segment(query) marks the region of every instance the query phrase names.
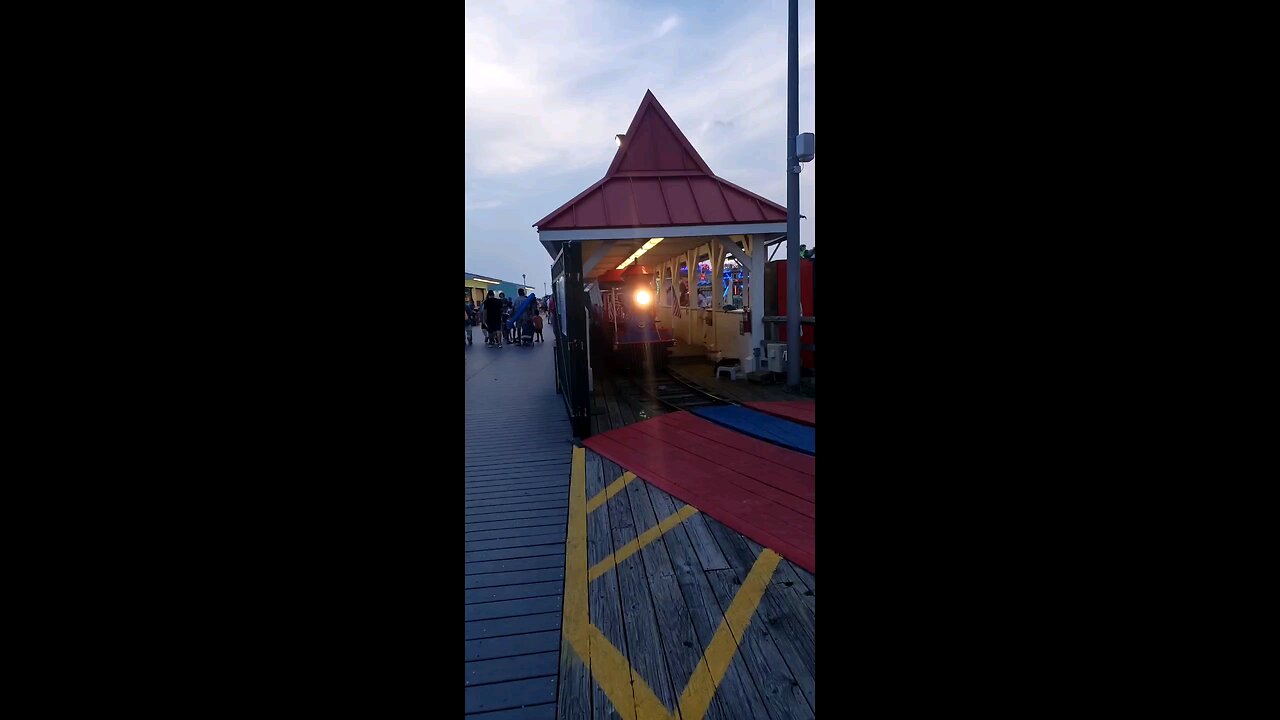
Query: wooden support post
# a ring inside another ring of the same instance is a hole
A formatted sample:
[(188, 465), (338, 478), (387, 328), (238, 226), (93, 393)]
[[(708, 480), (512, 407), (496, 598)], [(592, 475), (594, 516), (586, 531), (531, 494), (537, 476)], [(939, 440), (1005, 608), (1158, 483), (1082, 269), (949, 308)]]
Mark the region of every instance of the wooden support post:
[(712, 300), (710, 309), (712, 321), (712, 333), (713, 343), (723, 352), (725, 348), (719, 348), (719, 340), (717, 322), (721, 304), (723, 300), (722, 295), (723, 289), (722, 285), (723, 279), (724, 263), (727, 250), (725, 242), (718, 238), (713, 238), (711, 246), (712, 278), (711, 296)]
[[(763, 318), (765, 313), (765, 268), (767, 261), (767, 248), (764, 241), (768, 236), (754, 233), (750, 238), (750, 270), (747, 287), (749, 295), (751, 318), (751, 349), (760, 348), (762, 357), (765, 351), (761, 344), (765, 337)], [(753, 371), (761, 368), (752, 366)]]

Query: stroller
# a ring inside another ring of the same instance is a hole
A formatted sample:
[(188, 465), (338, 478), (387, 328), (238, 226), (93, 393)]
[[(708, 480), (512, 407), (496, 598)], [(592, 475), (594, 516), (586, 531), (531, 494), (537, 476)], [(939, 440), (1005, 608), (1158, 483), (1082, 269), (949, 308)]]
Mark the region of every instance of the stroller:
[(532, 346), (534, 337), (534, 323), (530, 313), (525, 312), (520, 319), (519, 324), (521, 333), (520, 338), (520, 344), (524, 346)]

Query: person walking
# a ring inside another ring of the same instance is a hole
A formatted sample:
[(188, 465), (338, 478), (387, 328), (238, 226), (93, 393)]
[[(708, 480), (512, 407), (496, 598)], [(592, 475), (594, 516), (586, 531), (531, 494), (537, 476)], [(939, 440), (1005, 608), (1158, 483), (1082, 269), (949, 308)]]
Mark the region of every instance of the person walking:
[(489, 289), (487, 297), (483, 304), (484, 318), (489, 334), (489, 344), (501, 348), (503, 344), (503, 303), (495, 296), (493, 291)]
[(505, 296), (505, 292), (501, 291), (497, 294), (501, 305), (501, 314), (499, 331), (501, 332), (506, 343), (511, 343), (510, 331), (507, 326), (507, 322), (510, 318), (511, 314), (511, 300)]
[(537, 298), (535, 292), (529, 291), (527, 294), (525, 310), (519, 319), (519, 325), (522, 345), (533, 345), (535, 332), (534, 319), (538, 313)]
[(472, 299), (468, 296), (465, 301), (464, 306), (465, 334), (465, 340), (467, 345), (473, 344), (473, 328), (477, 321), (477, 309)]

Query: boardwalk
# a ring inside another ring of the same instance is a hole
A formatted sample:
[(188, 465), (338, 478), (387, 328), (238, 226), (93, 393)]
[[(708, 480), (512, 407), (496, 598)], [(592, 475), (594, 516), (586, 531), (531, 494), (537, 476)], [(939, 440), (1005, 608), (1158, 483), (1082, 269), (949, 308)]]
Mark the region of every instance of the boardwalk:
[[(785, 720), (815, 716), (814, 647), (815, 577), (587, 449), (573, 448), (563, 403), (554, 390), (552, 349), (549, 343), (532, 348), (472, 346), (466, 350), (465, 591), (465, 711), (471, 720), (506, 720), (611, 718), (681, 720)], [(591, 427), (595, 433), (638, 421), (638, 408), (615, 395), (608, 380), (598, 376)]]
[(507, 346), (500, 350), (483, 346), (482, 333), (476, 330), (476, 344), (465, 349), (465, 574), (465, 713), (475, 720), (549, 720), (556, 716), (564, 582), (565, 538), (572, 448), (569, 424), (561, 397), (554, 392), (552, 342), (527, 348)]
[[(815, 717), (815, 577), (590, 450), (576, 450), (569, 492), (563, 630), (566, 641), (561, 657), (558, 718), (777, 720)], [(594, 433), (636, 422), (638, 408), (615, 395), (608, 381), (597, 376), (592, 423)]]

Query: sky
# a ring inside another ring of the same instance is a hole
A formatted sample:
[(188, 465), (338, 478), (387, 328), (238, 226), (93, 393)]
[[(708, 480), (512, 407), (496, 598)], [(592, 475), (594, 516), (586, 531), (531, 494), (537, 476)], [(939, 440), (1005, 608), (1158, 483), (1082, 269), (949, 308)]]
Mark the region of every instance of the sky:
[[(535, 223), (603, 177), (617, 149), (614, 136), (626, 131), (646, 91), (650, 89), (717, 176), (786, 206), (787, 0), (706, 0), (675, 2), (632, 0), (467, 0), (465, 8), (465, 270), (519, 282), (522, 272), (539, 292), (549, 280), (552, 259), (538, 241)], [(799, 0), (799, 131), (814, 133), (814, 0)], [(804, 165), (801, 177), (801, 243), (815, 248), (815, 160)]]

